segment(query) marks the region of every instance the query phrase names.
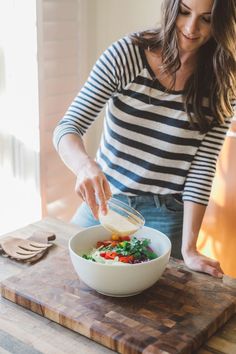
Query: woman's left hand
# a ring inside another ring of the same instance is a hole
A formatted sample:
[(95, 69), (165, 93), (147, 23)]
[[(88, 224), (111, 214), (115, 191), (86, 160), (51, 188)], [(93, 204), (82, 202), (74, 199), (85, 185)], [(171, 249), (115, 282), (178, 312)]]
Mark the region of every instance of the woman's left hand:
[(220, 266), (219, 262), (204, 255), (200, 253), (196, 250), (195, 250), (184, 254), (183, 255), (184, 261), (187, 266), (192, 270), (206, 273), (213, 276), (213, 277), (222, 278), (224, 273)]

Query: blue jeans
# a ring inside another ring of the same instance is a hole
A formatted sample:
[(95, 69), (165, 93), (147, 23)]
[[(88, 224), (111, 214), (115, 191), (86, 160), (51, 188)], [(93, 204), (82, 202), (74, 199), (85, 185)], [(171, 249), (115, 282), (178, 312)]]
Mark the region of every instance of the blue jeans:
[[(183, 202), (180, 194), (154, 195), (132, 196), (128, 196), (119, 194), (121, 195), (113, 195), (113, 197), (127, 204), (135, 209), (142, 214), (145, 219), (145, 226), (151, 227), (160, 231), (167, 235), (171, 241), (172, 245), (172, 249), (171, 256), (182, 260), (181, 250), (183, 219)], [(82, 203), (73, 217), (71, 222), (82, 227), (87, 227), (101, 224), (93, 216), (90, 209), (86, 203)]]

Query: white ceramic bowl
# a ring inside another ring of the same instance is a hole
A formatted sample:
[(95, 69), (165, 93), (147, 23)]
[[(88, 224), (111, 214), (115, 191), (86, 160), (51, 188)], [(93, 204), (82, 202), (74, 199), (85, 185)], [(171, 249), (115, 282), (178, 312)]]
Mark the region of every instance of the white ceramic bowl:
[(150, 287), (160, 278), (164, 271), (169, 260), (171, 249), (171, 243), (167, 236), (157, 230), (144, 226), (133, 235), (139, 238), (147, 238), (151, 240), (150, 247), (157, 253), (158, 258), (146, 262), (134, 264), (103, 264), (84, 259), (81, 255), (88, 253), (92, 248), (96, 246), (97, 241), (106, 240), (111, 239), (111, 233), (100, 225), (87, 228), (81, 231), (69, 240), (69, 250), (72, 263), (80, 279), (90, 287), (100, 293), (110, 296), (122, 297), (135, 295)]

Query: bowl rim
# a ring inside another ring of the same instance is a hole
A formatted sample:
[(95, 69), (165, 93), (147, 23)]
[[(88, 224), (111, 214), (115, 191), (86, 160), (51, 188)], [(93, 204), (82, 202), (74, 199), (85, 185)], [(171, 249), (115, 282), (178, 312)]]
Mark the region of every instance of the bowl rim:
[[(105, 264), (88, 260), (84, 258), (77, 253), (72, 249), (71, 244), (72, 241), (79, 233), (88, 229), (99, 228), (105, 228), (101, 225), (95, 225), (83, 229), (74, 235), (70, 237), (69, 241), (68, 242), (69, 247), (69, 251), (79, 258), (84, 262), (90, 262), (90, 264), (95, 264), (102, 267), (113, 267), (118, 268), (120, 264), (115, 263), (111, 264), (105, 263)], [(158, 230), (145, 226), (142, 226), (145, 228), (157, 231), (158, 232), (168, 240), (170, 246), (169, 250), (160, 256), (152, 260), (149, 260), (145, 262), (138, 263), (132, 264), (126, 263), (122, 263), (121, 267), (120, 268), (133, 266), (131, 267), (139, 267), (143, 265), (153, 263), (160, 259), (164, 258), (167, 254), (169, 252), (171, 252), (171, 246), (172, 248), (171, 242), (167, 236), (165, 234)], [(135, 236), (135, 232), (132, 236), (131, 237)], [(137, 232), (141, 230), (140, 228)]]

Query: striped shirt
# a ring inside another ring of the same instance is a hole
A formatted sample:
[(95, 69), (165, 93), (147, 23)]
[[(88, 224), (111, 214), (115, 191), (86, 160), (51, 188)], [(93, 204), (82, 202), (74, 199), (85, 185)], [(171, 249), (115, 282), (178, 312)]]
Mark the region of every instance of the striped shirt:
[[(96, 159), (108, 179), (113, 194), (139, 195), (148, 194), (162, 194), (183, 193), (183, 199), (206, 205), (209, 199), (212, 182), (215, 172), (216, 162), (230, 123), (230, 118), (222, 125), (212, 127), (210, 131), (204, 134), (190, 127), (187, 115), (184, 109), (182, 91), (167, 91), (155, 77), (147, 61), (144, 50), (133, 43), (128, 36), (112, 44), (99, 58), (93, 68), (87, 81), (54, 131), (54, 144), (57, 148), (62, 136), (69, 133), (77, 134), (82, 137), (106, 104), (103, 132)], [(210, 109), (204, 106), (206, 116), (213, 119)]]

